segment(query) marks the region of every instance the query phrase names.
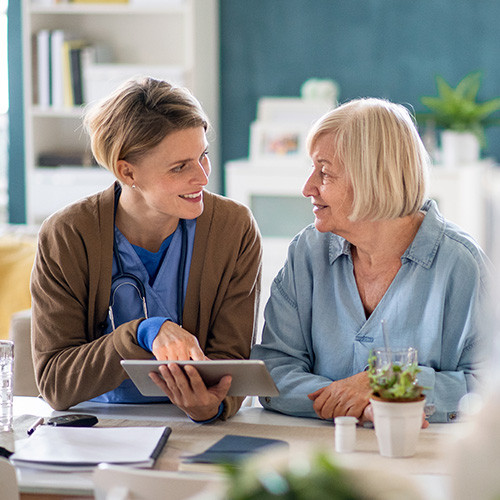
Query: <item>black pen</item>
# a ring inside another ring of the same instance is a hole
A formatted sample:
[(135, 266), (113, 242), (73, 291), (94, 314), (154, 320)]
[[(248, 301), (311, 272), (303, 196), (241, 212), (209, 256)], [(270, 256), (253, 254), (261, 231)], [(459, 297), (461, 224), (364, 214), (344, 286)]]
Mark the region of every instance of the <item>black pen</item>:
[(28, 430), (27, 432), (28, 436), (31, 436), (38, 426), (43, 424), (44, 423), (44, 419), (45, 418), (41, 417), (36, 420), (36, 421)]

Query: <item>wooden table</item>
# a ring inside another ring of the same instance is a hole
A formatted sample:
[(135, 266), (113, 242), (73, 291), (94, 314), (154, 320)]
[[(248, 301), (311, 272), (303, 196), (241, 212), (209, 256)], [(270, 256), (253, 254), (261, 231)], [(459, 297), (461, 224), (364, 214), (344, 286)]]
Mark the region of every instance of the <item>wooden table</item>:
[[(135, 405), (111, 405), (86, 402), (71, 409), (71, 413), (91, 413), (99, 418), (98, 426), (153, 426), (168, 425), (173, 429), (167, 445), (155, 466), (159, 470), (177, 471), (183, 456), (202, 451), (226, 434), (234, 434), (282, 439), (289, 443), (291, 454), (303, 453), (305, 449), (316, 448), (334, 450), (334, 428), (333, 423), (321, 420), (290, 417), (267, 411), (259, 407), (243, 407), (237, 415), (225, 422), (218, 421), (211, 424), (202, 425), (192, 422), (175, 406), (167, 404)], [(431, 424), (429, 428), (421, 431), (416, 454), (412, 458), (396, 459), (379, 456), (374, 429), (358, 427), (356, 449), (354, 453), (334, 455), (340, 464), (353, 469), (375, 468), (389, 471), (417, 485), (426, 500), (450, 498), (449, 487), (448, 462), (446, 458), (447, 447), (459, 430), (461, 424)], [(54, 473), (36, 472), (20, 468), (18, 474), (22, 500), (83, 499), (93, 498), (93, 486), (91, 473)], [(47, 417), (68, 413), (54, 411), (41, 399), (29, 397), (15, 397), (14, 406), (15, 425), (14, 442), (26, 438), (26, 430), (37, 417)]]

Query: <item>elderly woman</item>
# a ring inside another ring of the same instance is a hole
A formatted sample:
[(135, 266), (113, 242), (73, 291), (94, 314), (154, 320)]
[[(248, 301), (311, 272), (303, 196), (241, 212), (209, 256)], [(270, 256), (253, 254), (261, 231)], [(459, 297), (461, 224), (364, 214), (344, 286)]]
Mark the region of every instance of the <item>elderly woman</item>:
[[(33, 352), (37, 382), (43, 396), (55, 409), (64, 409), (86, 400), (114, 403), (154, 402), (140, 394), (121, 367), (120, 359), (156, 359), (162, 360), (245, 359), (250, 355), (260, 283), (261, 238), (255, 221), (246, 207), (205, 190), (211, 170), (207, 138), (208, 120), (198, 101), (186, 89), (173, 86), (163, 81), (146, 78), (127, 82), (109, 97), (89, 110), (85, 118), (95, 159), (115, 175), (117, 182), (109, 188), (63, 209), (45, 221), (40, 231), (38, 249), (32, 277)], [(195, 368), (187, 367), (183, 370), (175, 364), (162, 367), (155, 381), (165, 392), (165, 396), (194, 420), (204, 422), (233, 415), (239, 408), (242, 398), (226, 397), (231, 381), (227, 375), (212, 387), (206, 387)]]
[(420, 368), (419, 383), (426, 387), (427, 404), (436, 406), (431, 421), (447, 422), (455, 419), (460, 398), (475, 387), (478, 368), (475, 349), (480, 339), (481, 308), (485, 301), (488, 261), (475, 241), (458, 227), (442, 217), (434, 201), (425, 200), (428, 157), (409, 113), (403, 106), (377, 99), (361, 99), (349, 102), (329, 112), (314, 125), (308, 137), (308, 149), (313, 162), (310, 175), (303, 188), (303, 195), (311, 199), (316, 222), (295, 236), (289, 247), (288, 258), (272, 284), (270, 299), (266, 307), (262, 343), (253, 347), (252, 358), (264, 360), (280, 390), (280, 397), (261, 399), (264, 408), (292, 415), (329, 419), (348, 414), (363, 419), (371, 419), (369, 403), (370, 390), (366, 368), (370, 350), (384, 345), (381, 321), (386, 321), (391, 348), (411, 346), (417, 348)]

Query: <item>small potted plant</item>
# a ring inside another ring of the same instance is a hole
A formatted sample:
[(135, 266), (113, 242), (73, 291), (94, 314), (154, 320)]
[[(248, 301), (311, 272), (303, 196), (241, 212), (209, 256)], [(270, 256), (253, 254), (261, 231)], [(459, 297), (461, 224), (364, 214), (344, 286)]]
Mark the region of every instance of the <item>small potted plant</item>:
[(424, 388), (417, 383), (417, 375), (420, 371), (417, 362), (417, 350), (411, 347), (403, 350), (378, 349), (371, 352), (368, 362), (368, 373), (372, 395), (370, 400), (373, 410), (375, 431), (381, 456), (400, 457), (412, 456), (416, 450), (416, 446), (422, 422), (422, 417), (425, 403)]
[(421, 103), (428, 108), (431, 112), (417, 113), (417, 119), (421, 122), (430, 122), (442, 130), (441, 138), (442, 163), (455, 166), (460, 164), (477, 162), (480, 157), (480, 150), (486, 146), (485, 128), (494, 125), (500, 125), (500, 119), (490, 116), (500, 109), (500, 98), (496, 98), (482, 102), (476, 101), (481, 82), (482, 72), (472, 72), (465, 76), (454, 88), (447, 83), (442, 76), (437, 75), (436, 80), (438, 96), (421, 96)]

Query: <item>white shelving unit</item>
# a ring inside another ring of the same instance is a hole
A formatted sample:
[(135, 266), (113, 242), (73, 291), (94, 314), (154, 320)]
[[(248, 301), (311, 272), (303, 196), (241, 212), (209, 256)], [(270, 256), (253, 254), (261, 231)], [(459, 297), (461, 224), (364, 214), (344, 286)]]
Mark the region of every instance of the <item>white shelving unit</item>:
[[(52, 212), (73, 201), (108, 186), (114, 178), (106, 170), (93, 167), (50, 168), (38, 166), (38, 155), (51, 152), (78, 153), (89, 152), (88, 140), (82, 128), (83, 107), (63, 108), (40, 108), (34, 98), (34, 58), (31, 38), (42, 29), (62, 31), (92, 43), (103, 44), (112, 50), (112, 63), (128, 67), (136, 75), (142, 67), (174, 67), (182, 73), (183, 82), (201, 102), (211, 121), (217, 138), (218, 120), (219, 59), (218, 32), (218, 0), (166, 0), (162, 2), (147, 0), (133, 0), (129, 3), (56, 3), (47, 5), (31, 0), (22, 0), (24, 108), (27, 210), (27, 223), (37, 224)], [(211, 140), (212, 178), (217, 178), (219, 146)], [(210, 185), (212, 191), (219, 191), (219, 186)]]

